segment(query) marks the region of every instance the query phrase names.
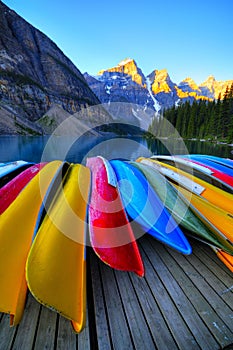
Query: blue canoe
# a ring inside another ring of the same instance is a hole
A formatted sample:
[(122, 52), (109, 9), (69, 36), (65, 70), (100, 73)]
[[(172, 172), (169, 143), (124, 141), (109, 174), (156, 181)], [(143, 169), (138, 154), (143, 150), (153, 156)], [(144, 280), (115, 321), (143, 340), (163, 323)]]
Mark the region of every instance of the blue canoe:
[(228, 158), (224, 158), (210, 155), (194, 154), (190, 156), (192, 156), (199, 157), (200, 159), (205, 158), (211, 160), (213, 162), (218, 163), (222, 165), (226, 166), (232, 169), (233, 169), (233, 160)]
[(223, 158), (214, 156), (206, 155), (207, 156), (203, 156), (205, 157), (212, 160), (213, 162), (221, 164), (227, 166), (232, 169), (233, 169), (233, 160), (228, 158)]
[(181, 230), (166, 209), (156, 193), (150, 185), (143, 174), (136, 168), (130, 164), (119, 160), (110, 161), (116, 175), (120, 192), (125, 209), (130, 218), (140, 225), (144, 232), (147, 232), (163, 243), (184, 254), (191, 254), (192, 249), (188, 241)]
[(13, 162), (8, 162), (0, 165), (0, 187), (4, 186), (4, 185), (15, 177), (19, 174), (24, 170), (28, 168), (34, 164), (35, 163), (32, 163), (24, 161), (17, 161)]
[(226, 165), (224, 161), (220, 162), (217, 162), (208, 156), (200, 155), (189, 155), (189, 158), (192, 160), (197, 161), (202, 164), (205, 165), (212, 167), (212, 168), (222, 172), (231, 176), (233, 176), (233, 168), (232, 168), (227, 165)]

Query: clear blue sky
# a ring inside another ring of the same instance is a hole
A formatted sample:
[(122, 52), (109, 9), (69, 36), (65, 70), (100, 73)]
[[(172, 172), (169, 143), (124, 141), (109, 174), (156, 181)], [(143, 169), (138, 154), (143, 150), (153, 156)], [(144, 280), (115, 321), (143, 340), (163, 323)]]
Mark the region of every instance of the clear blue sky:
[(161, 69), (166, 68), (172, 80), (177, 83), (190, 75), (198, 84), (203, 81), (210, 75), (214, 75), (217, 80), (224, 80), (233, 79), (233, 22), (232, 18), (233, 10), (233, 0), (198, 0), (194, 1), (182, 0), (66, 0), (3, 0), (4, 3), (13, 9), (33, 25), (48, 35), (77, 66), (83, 74), (86, 70), (91, 74), (95, 74), (101, 69), (112, 67), (126, 57), (134, 58), (146, 76), (155, 69)]

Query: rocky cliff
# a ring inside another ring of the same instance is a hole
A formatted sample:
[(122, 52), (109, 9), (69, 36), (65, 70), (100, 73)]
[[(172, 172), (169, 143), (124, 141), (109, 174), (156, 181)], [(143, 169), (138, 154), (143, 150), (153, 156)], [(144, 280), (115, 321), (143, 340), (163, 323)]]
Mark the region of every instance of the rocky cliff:
[(75, 66), (49, 38), (31, 25), (0, 1), (0, 119), (0, 133), (6, 133), (10, 134), (19, 133), (43, 133), (41, 125), (34, 123), (50, 109), (53, 104), (61, 106), (67, 112), (72, 114), (87, 106), (98, 104), (99, 100), (89, 87), (86, 81), (80, 71)]
[(199, 99), (210, 100), (217, 99), (220, 93), (223, 98), (227, 86), (231, 86), (233, 80), (223, 81), (216, 81), (213, 76), (208, 77), (207, 80), (198, 86), (193, 79), (187, 78), (178, 84), (174, 83), (171, 79), (166, 69), (160, 70), (155, 70), (146, 77), (133, 59), (124, 59), (117, 66), (100, 71), (97, 76), (93, 77), (85, 73), (84, 75), (88, 84), (101, 101), (107, 103), (123, 101), (138, 104), (147, 110), (151, 109), (156, 113), (160, 113), (165, 109), (188, 101), (192, 102)]

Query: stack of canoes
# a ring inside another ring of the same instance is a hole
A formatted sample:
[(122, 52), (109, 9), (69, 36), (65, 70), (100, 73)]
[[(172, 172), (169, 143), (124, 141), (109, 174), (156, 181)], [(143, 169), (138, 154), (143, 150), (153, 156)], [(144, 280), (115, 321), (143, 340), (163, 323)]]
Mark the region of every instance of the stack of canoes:
[(233, 271), (233, 160), (200, 155), (187, 156), (154, 156), (150, 158), (140, 158), (135, 161), (107, 160), (100, 156), (87, 159), (86, 166), (58, 161), (36, 164), (20, 161), (9, 163), (0, 163), (0, 311), (10, 314), (10, 325), (17, 325), (22, 317), (28, 288), (37, 301), (59, 313), (70, 320), (75, 332), (80, 332), (85, 325), (86, 299), (86, 247), (89, 242), (98, 257), (111, 267), (119, 270), (133, 272), (142, 277), (145, 272), (137, 241), (140, 236), (147, 233), (169, 247), (183, 254), (191, 254), (192, 249), (187, 237), (191, 236), (209, 245), (229, 269)]

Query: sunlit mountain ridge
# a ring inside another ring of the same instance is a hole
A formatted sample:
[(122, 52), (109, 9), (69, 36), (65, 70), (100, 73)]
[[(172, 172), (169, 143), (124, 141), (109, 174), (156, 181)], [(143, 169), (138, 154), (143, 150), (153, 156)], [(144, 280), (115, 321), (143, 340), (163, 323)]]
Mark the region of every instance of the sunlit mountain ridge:
[(139, 104), (145, 107), (154, 109), (157, 113), (161, 113), (165, 109), (173, 106), (177, 106), (187, 101), (193, 102), (195, 100), (207, 100), (211, 101), (219, 98), (223, 98), (226, 90), (233, 82), (233, 80), (221, 81), (217, 81), (211, 74), (205, 81), (199, 85), (190, 77), (186, 77), (185, 79), (178, 83), (172, 81), (166, 68), (161, 70), (156, 69), (146, 76), (133, 58), (126, 58), (113, 67), (100, 70), (96, 76), (90, 76), (87, 72), (84, 75), (90, 87), (100, 100), (105, 103), (118, 102), (126, 102)]

